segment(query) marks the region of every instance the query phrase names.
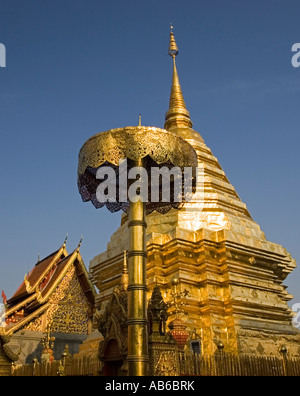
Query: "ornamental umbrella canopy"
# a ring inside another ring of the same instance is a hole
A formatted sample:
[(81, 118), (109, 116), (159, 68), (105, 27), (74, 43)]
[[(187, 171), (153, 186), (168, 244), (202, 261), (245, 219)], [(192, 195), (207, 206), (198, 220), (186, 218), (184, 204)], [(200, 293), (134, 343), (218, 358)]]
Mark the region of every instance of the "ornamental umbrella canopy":
[[(141, 167), (145, 172), (143, 174), (147, 180), (140, 180), (146, 189), (146, 196), (143, 196), (147, 215), (154, 210), (164, 214), (173, 207), (178, 208), (184, 199), (183, 194), (183, 188), (174, 192), (174, 177), (183, 186), (189, 175), (192, 183), (195, 179), (195, 170), (197, 166), (197, 156), (192, 146), (173, 132), (153, 127), (138, 126), (115, 129), (99, 133), (89, 139), (80, 150), (78, 172), (78, 188), (84, 202), (91, 201), (97, 209), (105, 206), (113, 213), (121, 209), (127, 212), (129, 205), (129, 198), (127, 192), (129, 171), (134, 167)], [(100, 198), (97, 192), (101, 178), (106, 174), (107, 167), (111, 167), (113, 171), (113, 176), (111, 180), (106, 182), (108, 192)], [(170, 193), (167, 200), (161, 190), (162, 184), (157, 177), (160, 169), (166, 170), (162, 175), (165, 181), (171, 176)], [(156, 199), (150, 199), (156, 197), (154, 193), (156, 189), (160, 192)], [(109, 186), (113, 195), (109, 194)], [(184, 181), (184, 171), (187, 175)], [(178, 172), (173, 172), (175, 167)], [(187, 168), (191, 171), (187, 174)]]

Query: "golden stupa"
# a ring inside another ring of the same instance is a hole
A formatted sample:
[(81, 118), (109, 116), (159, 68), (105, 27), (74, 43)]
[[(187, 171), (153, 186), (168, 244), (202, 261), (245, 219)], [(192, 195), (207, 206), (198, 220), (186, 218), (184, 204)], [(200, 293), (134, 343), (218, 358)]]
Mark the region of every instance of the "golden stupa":
[[(192, 129), (193, 125), (183, 97), (175, 61), (178, 51), (173, 32), (171, 30), (169, 53), (173, 61), (173, 76), (169, 107), (165, 117), (165, 129), (178, 135), (189, 143), (197, 153), (199, 168), (202, 172), (203, 187), (195, 202), (186, 202), (180, 210), (173, 209), (165, 214), (153, 212), (147, 216), (147, 267), (148, 301), (155, 286), (158, 285), (166, 302), (170, 300), (172, 281), (178, 279), (178, 289), (187, 293), (180, 293), (186, 315), (182, 318), (188, 329), (201, 337), (202, 354), (213, 354), (217, 349), (218, 343), (223, 342), (225, 352), (270, 356), (280, 354), (279, 348), (284, 344), (288, 350), (290, 356), (300, 356), (300, 333), (292, 324), (293, 313), (286, 303), (293, 297), (286, 291), (283, 281), (296, 266), (295, 261), (282, 245), (268, 241), (259, 226), (252, 218), (248, 210), (227, 178), (218, 161), (207, 146), (199, 133)], [(98, 255), (91, 261), (89, 270), (91, 279), (100, 291), (96, 303), (100, 317), (109, 303), (113, 306), (111, 298), (126, 277), (124, 269), (124, 251), (128, 251), (128, 216), (123, 213), (120, 228), (112, 235), (105, 252)], [(115, 324), (115, 330), (110, 336), (110, 341), (114, 336), (116, 341), (113, 347), (124, 353), (126, 340), (119, 335)], [(176, 318), (174, 313), (168, 319), (168, 323)], [(116, 293), (115, 302), (119, 298)]]

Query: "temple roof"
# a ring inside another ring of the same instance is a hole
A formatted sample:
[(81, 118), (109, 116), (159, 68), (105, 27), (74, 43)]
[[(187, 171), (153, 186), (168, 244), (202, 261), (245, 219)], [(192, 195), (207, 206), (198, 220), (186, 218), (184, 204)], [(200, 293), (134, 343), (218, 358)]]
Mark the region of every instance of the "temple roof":
[[(59, 251), (59, 250), (56, 251), (37, 263), (32, 269), (28, 275), (25, 275), (26, 283), (28, 282), (33, 287), (39, 283), (39, 279), (44, 273), (49, 271), (58, 260), (57, 256)], [(13, 305), (16, 300), (24, 296), (29, 294), (26, 289), (26, 285), (24, 280), (12, 297), (12, 298), (7, 301), (8, 305)], [(61, 252), (61, 257), (64, 257), (64, 252)]]
[(94, 305), (95, 293), (94, 286), (90, 283), (88, 274), (79, 251), (80, 244), (72, 253), (68, 254), (65, 241), (63, 245), (57, 250), (38, 262), (29, 273), (25, 275), (24, 280), (12, 297), (8, 300), (5, 313), (7, 325), (4, 329), (6, 335), (13, 333), (32, 320), (47, 308), (51, 296), (64, 277), (68, 270), (74, 265), (76, 274), (83, 291), (90, 304)]

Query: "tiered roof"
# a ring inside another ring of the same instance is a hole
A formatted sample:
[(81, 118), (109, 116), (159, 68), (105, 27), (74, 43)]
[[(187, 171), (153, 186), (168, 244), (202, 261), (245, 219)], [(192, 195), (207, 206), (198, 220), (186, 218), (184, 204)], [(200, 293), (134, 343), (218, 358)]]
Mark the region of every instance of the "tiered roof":
[(64, 244), (57, 250), (42, 260), (38, 261), (29, 274), (25, 275), (24, 280), (12, 297), (7, 302), (5, 315), (6, 319), (6, 326), (3, 331), (7, 336), (12, 334), (37, 317), (49, 307), (51, 296), (66, 274), (73, 264), (75, 268), (75, 272), (78, 278), (83, 291), (88, 301), (93, 305), (94, 303), (95, 293), (93, 285), (89, 282), (89, 277), (79, 250), (81, 242), (75, 250), (69, 255), (66, 249), (66, 239)]

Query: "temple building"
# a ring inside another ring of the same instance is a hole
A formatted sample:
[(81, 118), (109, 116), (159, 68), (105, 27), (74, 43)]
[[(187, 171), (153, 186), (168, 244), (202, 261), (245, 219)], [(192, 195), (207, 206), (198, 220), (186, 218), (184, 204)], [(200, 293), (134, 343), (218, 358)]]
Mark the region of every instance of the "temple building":
[[(258, 224), (253, 220), (245, 203), (241, 201), (218, 161), (199, 133), (195, 131), (183, 97), (175, 61), (178, 51), (173, 32), (171, 32), (169, 53), (173, 61), (173, 75), (169, 107), (165, 117), (164, 129), (176, 133), (192, 145), (198, 155), (198, 165), (202, 172), (203, 188), (195, 201), (184, 203), (180, 210), (173, 209), (165, 214), (154, 212), (147, 216), (147, 266), (148, 302), (156, 286), (160, 288), (165, 303), (172, 303), (172, 282), (177, 288), (177, 304), (181, 304), (184, 313), (179, 317), (189, 334), (198, 334), (201, 341), (201, 354), (215, 354), (218, 343), (222, 342), (225, 352), (255, 355), (278, 356), (280, 347), (284, 344), (290, 356), (300, 356), (300, 333), (292, 324), (293, 313), (286, 303), (292, 299), (283, 282), (296, 266), (295, 261), (284, 247), (268, 240)], [(119, 227), (111, 237), (106, 250), (91, 260), (89, 270), (91, 280), (100, 291), (95, 300), (104, 340), (100, 346), (100, 356), (103, 361), (117, 360), (121, 372), (126, 358), (126, 299), (123, 292), (126, 275), (124, 253), (128, 248), (128, 215), (123, 213)], [(176, 319), (177, 311), (170, 309), (167, 325)]]
[(25, 275), (24, 280), (12, 297), (6, 301), (5, 312), (5, 327), (0, 329), (3, 345), (5, 340), (5, 349), (19, 352), (16, 359), (16, 353), (8, 353), (9, 357), (18, 364), (32, 363), (33, 358), (41, 359), (43, 352), (43, 340), (45, 336), (54, 341), (53, 359), (59, 359), (66, 345), (68, 345), (71, 354), (78, 352), (79, 346), (91, 332), (95, 298), (96, 294), (93, 285), (89, 282), (89, 277), (80, 253), (81, 241), (73, 252), (69, 254), (66, 249), (66, 240), (60, 248), (45, 258), (38, 261), (29, 273)]

